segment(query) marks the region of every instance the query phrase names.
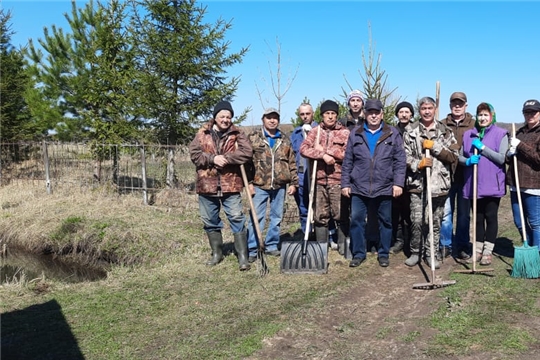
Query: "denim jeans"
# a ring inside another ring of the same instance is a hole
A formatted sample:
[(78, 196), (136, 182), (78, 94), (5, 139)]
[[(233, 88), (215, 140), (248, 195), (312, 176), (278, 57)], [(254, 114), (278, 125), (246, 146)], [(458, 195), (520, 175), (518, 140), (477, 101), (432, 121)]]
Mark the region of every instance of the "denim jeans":
[[(269, 224), (264, 243), (266, 252), (278, 250), (280, 235), (280, 225), (282, 220), (284, 209), (284, 203), (286, 188), (282, 187), (274, 190), (265, 190), (255, 186), (255, 194), (253, 198), (254, 207), (257, 215), (261, 232), (264, 232), (266, 217), (267, 204), (269, 201), (270, 205)], [(253, 220), (250, 216), (248, 230), (248, 244), (249, 256), (255, 256), (258, 248), (258, 243), (255, 229), (253, 226)]]
[[(521, 197), (523, 209), (523, 213), (526, 225), (526, 232), (528, 244), (532, 246), (538, 246), (540, 250), (540, 196), (521, 192)], [(519, 205), (516, 191), (511, 191), (511, 199), (513, 216), (515, 225), (520, 232), (521, 235), (522, 228)]]
[[(469, 231), (470, 227), (470, 213), (471, 209), (470, 200), (463, 197), (463, 184), (452, 183), (444, 208), (444, 212), (441, 224), (440, 237), (440, 246), (443, 246), (453, 248), (454, 252), (463, 250), (468, 251), (470, 239)], [(453, 235), (453, 215), (455, 209), (456, 211), (456, 231)]]
[(388, 257), (392, 236), (392, 197), (388, 196), (381, 196), (374, 198), (370, 198), (354, 194), (351, 194), (351, 223), (350, 227), (351, 249), (353, 258), (366, 258), (366, 216), (369, 212), (373, 214), (377, 214), (380, 239), (378, 247), (378, 257)]
[(241, 232), (245, 229), (245, 216), (243, 212), (242, 201), (241, 195), (238, 193), (232, 193), (221, 197), (211, 196), (199, 195), (199, 212), (206, 232), (221, 231), (224, 225), (219, 215), (222, 206), (229, 222), (233, 234)]

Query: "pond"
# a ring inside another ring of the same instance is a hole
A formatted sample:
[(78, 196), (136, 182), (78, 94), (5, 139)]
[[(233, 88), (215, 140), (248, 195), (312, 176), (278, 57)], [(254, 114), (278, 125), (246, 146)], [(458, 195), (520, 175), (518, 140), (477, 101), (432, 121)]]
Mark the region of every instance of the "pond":
[(94, 281), (106, 278), (107, 274), (106, 267), (98, 267), (86, 266), (73, 262), (67, 262), (62, 260), (57, 256), (50, 254), (34, 254), (17, 250), (10, 250), (3, 252), (1, 257), (0, 280), (1, 284), (8, 283), (15, 283), (19, 281), (23, 278), (27, 281), (43, 277), (67, 283), (76, 283), (88, 281)]

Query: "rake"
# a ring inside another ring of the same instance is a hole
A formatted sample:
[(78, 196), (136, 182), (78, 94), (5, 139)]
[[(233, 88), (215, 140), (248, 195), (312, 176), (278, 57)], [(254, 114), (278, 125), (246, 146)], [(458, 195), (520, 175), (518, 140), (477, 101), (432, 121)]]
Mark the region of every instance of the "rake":
[(249, 190), (249, 185), (247, 177), (245, 168), (242, 163), (240, 166), (242, 177), (244, 184), (245, 193), (249, 203), (251, 218), (253, 224), (255, 229), (256, 236), (258, 241), (257, 258), (257, 267), (259, 275), (262, 277), (266, 276), (270, 272), (265, 258), (264, 249), (265, 246), (263, 241), (262, 234), (253, 202), (253, 200)]
[[(491, 268), (476, 269), (476, 253), (477, 249), (476, 238), (476, 234), (477, 206), (477, 202), (478, 178), (478, 168), (477, 164), (473, 164), (473, 201), (472, 208), (473, 216), (472, 220), (473, 226), (473, 248), (472, 265), (472, 269), (458, 269), (453, 272), (460, 273), (468, 273), (472, 274), (489, 272), (493, 272), (495, 269)], [(478, 155), (478, 151), (475, 147), (474, 151), (474, 155)]]

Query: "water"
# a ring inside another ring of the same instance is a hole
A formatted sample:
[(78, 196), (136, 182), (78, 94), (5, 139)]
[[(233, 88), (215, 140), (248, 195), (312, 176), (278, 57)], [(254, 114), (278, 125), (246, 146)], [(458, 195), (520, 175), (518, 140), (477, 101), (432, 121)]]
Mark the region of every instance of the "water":
[(1, 256), (0, 263), (0, 283), (3, 284), (7, 282), (19, 282), (23, 276), (28, 281), (44, 276), (47, 279), (52, 279), (67, 283), (77, 283), (87, 281), (94, 281), (106, 278), (107, 274), (105, 267), (97, 267), (83, 266), (77, 263), (63, 261), (55, 255), (32, 254), (30, 253), (12, 250), (7, 252)]

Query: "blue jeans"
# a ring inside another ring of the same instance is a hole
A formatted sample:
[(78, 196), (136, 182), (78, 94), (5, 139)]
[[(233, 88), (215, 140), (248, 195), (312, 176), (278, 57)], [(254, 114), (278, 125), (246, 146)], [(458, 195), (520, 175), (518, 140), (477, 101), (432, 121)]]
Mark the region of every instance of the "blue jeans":
[[(540, 196), (525, 193), (521, 191), (521, 196), (523, 209), (523, 213), (526, 225), (525, 229), (527, 237), (528, 244), (532, 246), (538, 246), (540, 250)], [(511, 199), (513, 216), (515, 225), (520, 232), (521, 235), (522, 228), (519, 205), (516, 192), (511, 190)]]
[(211, 196), (199, 195), (199, 212), (206, 232), (221, 231), (224, 225), (219, 215), (221, 207), (222, 207), (228, 219), (232, 232), (237, 233), (242, 232), (245, 228), (245, 216), (243, 212), (242, 201), (241, 195), (238, 193), (232, 193), (221, 197)]
[(370, 198), (354, 194), (351, 194), (351, 221), (350, 230), (351, 250), (353, 258), (366, 258), (366, 216), (369, 212), (373, 214), (377, 214), (378, 220), (378, 226), (380, 237), (378, 248), (378, 257), (388, 257), (392, 236), (392, 197), (388, 196), (381, 196), (374, 198)]
[[(265, 190), (255, 186), (255, 194), (253, 198), (254, 207), (257, 215), (261, 232), (264, 232), (266, 216), (267, 203), (270, 202), (270, 220), (264, 243), (266, 252), (278, 250), (280, 235), (280, 225), (282, 220), (284, 209), (284, 202), (286, 189), (283, 187), (273, 190)], [(255, 256), (258, 248), (258, 243), (255, 229), (253, 226), (253, 219), (250, 217), (248, 229), (248, 244), (249, 256)]]
[[(443, 217), (441, 222), (440, 237), (440, 246), (443, 246), (453, 248), (455, 252), (463, 250), (469, 251), (470, 235), (469, 236), (470, 220), (470, 215), (471, 207), (470, 200), (463, 197), (463, 184), (452, 183), (449, 194), (445, 203)], [(455, 209), (456, 211), (456, 231), (453, 235), (453, 215)]]

